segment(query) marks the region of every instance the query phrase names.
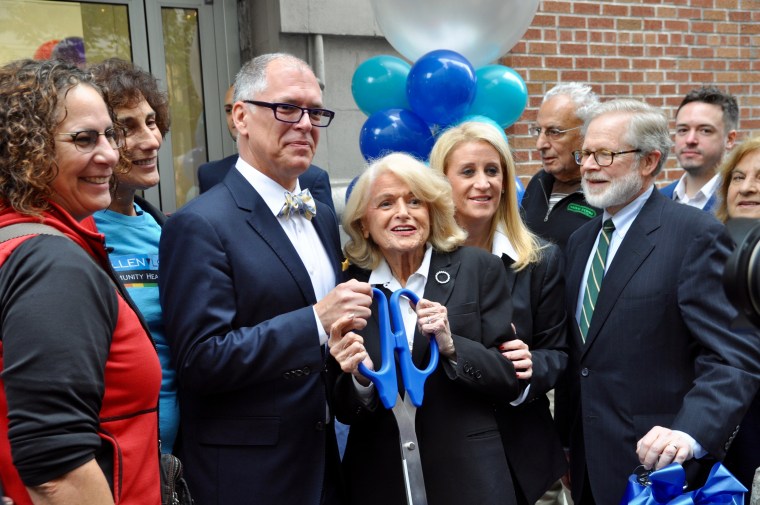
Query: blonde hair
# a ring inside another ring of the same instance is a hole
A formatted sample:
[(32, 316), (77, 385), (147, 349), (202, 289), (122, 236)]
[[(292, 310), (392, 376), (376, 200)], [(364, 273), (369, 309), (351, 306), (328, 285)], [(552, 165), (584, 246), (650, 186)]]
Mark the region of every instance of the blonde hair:
[(732, 172), (745, 156), (760, 149), (760, 135), (750, 138), (733, 148), (719, 167), (718, 172), (720, 179), (720, 185), (718, 191), (718, 206), (715, 211), (715, 215), (720, 221), (725, 223), (731, 216), (728, 215), (727, 202), (727, 196), (728, 190), (731, 180)]
[(344, 248), (345, 255), (351, 263), (365, 269), (373, 269), (379, 264), (382, 254), (372, 237), (364, 238), (361, 222), (367, 212), (373, 184), (379, 176), (389, 173), (394, 175), (408, 186), (411, 193), (427, 204), (430, 218), (430, 234), (428, 240), (436, 250), (447, 252), (453, 251), (461, 245), (466, 238), (466, 233), (456, 222), (454, 218), (455, 209), (452, 201), (450, 184), (442, 175), (428, 168), (424, 163), (409, 155), (402, 153), (392, 153), (376, 160), (367, 167), (355, 184), (345, 208), (342, 221), (343, 227), (349, 238)]
[(448, 169), (447, 163), (452, 152), (462, 144), (472, 142), (486, 142), (499, 153), (505, 190), (491, 224), (489, 234), (489, 244), (492, 244), (494, 235), (500, 224), (518, 255), (512, 267), (516, 272), (540, 260), (542, 246), (539, 240), (523, 223), (518, 207), (515, 177), (515, 164), (508, 145), (502, 134), (494, 125), (478, 122), (464, 122), (447, 130), (440, 135), (433, 148), (430, 157), (430, 167), (444, 175)]

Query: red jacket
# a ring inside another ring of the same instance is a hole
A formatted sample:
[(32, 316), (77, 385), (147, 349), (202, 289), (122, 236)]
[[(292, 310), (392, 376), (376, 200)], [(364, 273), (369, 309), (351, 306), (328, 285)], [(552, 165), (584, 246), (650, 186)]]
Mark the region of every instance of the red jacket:
[[(104, 376), (104, 392), (98, 420), (94, 420), (100, 440), (113, 452), (112, 475), (106, 475), (113, 488), (114, 502), (119, 505), (157, 505), (161, 503), (160, 495), (157, 404), (161, 381), (161, 368), (153, 343), (135, 312), (122, 296), (117, 295), (118, 310), (107, 359), (103, 364)], [(17, 469), (13, 466), (8, 431), (9, 423), (5, 384), (0, 379), (0, 476), (7, 495), (18, 505), (32, 504)], [(54, 227), (63, 232), (93, 258), (106, 272), (110, 272), (106, 251), (103, 246), (103, 236), (78, 223), (59, 207), (53, 204), (52, 209), (44, 214), (44, 223)], [(7, 209), (0, 212), (0, 227), (17, 223), (39, 221)], [(16, 247), (33, 236), (25, 236), (0, 243), (0, 266), (4, 263)], [(0, 373), (3, 369), (3, 347), (0, 341)]]

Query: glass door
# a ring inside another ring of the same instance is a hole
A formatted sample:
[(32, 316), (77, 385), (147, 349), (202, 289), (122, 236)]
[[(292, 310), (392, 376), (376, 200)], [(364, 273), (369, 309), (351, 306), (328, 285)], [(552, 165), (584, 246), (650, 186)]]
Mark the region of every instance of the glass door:
[(168, 91), (172, 121), (171, 129), (159, 154), (160, 185), (145, 192), (146, 198), (166, 212), (172, 212), (198, 194), (196, 168), (209, 159), (218, 159), (231, 152), (223, 115), (222, 96), (239, 66), (235, 0), (218, 0), (214, 3), (198, 0), (102, 0), (98, 2), (53, 0), (0, 0), (0, 65), (19, 58), (47, 59), (52, 58), (66, 59), (83, 66), (114, 57), (130, 60), (156, 77), (160, 86)]
[(67, 60), (80, 65), (96, 63), (110, 57), (132, 60), (132, 50), (130, 38), (129, 10), (126, 4), (87, 3), (44, 0), (3, 0), (0, 12), (0, 64), (23, 58), (44, 59), (54, 58)]

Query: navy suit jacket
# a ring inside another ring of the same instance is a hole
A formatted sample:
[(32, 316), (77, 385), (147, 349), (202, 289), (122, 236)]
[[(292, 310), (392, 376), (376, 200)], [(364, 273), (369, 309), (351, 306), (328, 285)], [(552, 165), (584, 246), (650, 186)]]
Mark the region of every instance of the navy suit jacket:
[[(160, 293), (167, 334), (177, 372), (182, 419), (180, 452), (192, 494), (199, 504), (280, 503), (320, 504), (324, 475), (337, 470), (339, 463), (332, 424), (326, 424), (326, 389), (322, 374), (325, 359), (312, 306), (317, 300), (308, 274), (293, 245), (262, 198), (237, 170), (230, 170), (223, 182), (188, 203), (165, 222), (160, 244)], [(339, 234), (333, 215), (323, 203), (317, 202), (317, 213), (312, 222), (332, 261), (337, 281), (341, 279)]]
[(557, 403), (557, 419), (570, 443), (573, 498), (579, 500), (586, 470), (595, 501), (601, 504), (618, 503), (624, 492), (628, 477), (640, 463), (635, 452), (636, 442), (656, 425), (688, 433), (713, 457), (722, 459), (735, 436), (737, 428), (758, 387), (758, 340), (729, 329), (737, 313), (727, 299), (722, 286), (722, 274), (733, 245), (724, 228), (712, 215), (668, 199), (657, 191), (653, 191), (628, 231), (604, 278), (585, 344), (574, 317), (585, 267), (602, 224), (602, 215), (575, 231), (567, 245), (566, 301), (570, 323), (569, 402)]
[[(675, 189), (679, 181), (677, 180), (669, 184), (660, 189), (660, 192), (667, 197), (672, 200)], [(717, 198), (716, 193), (713, 193), (706, 203), (702, 210), (709, 212), (713, 210), (717, 202)]]
[[(329, 177), (326, 171), (315, 165), (310, 165), (306, 172), (299, 177), (299, 182), (301, 189), (309, 189), (314, 199), (326, 204), (335, 212)], [(214, 186), (222, 181), (226, 175), (235, 165), (239, 156), (235, 154), (219, 160), (206, 163), (199, 166), (197, 175), (199, 184), (200, 194), (204, 193)]]

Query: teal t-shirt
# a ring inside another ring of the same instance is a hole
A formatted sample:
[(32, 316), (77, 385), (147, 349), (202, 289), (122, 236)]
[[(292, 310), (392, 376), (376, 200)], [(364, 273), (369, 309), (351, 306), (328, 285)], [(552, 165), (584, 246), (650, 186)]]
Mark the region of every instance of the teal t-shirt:
[(158, 290), (158, 271), (159, 261), (158, 251), (161, 228), (153, 217), (134, 204), (137, 216), (129, 216), (106, 210), (95, 212), (94, 217), (99, 231), (105, 235), (111, 263), (146, 322), (155, 343), (162, 369), (162, 384), (159, 401), (159, 427), (163, 453), (171, 452), (176, 439), (179, 423), (179, 408), (177, 398), (176, 373), (171, 363), (170, 352), (166, 338)]

